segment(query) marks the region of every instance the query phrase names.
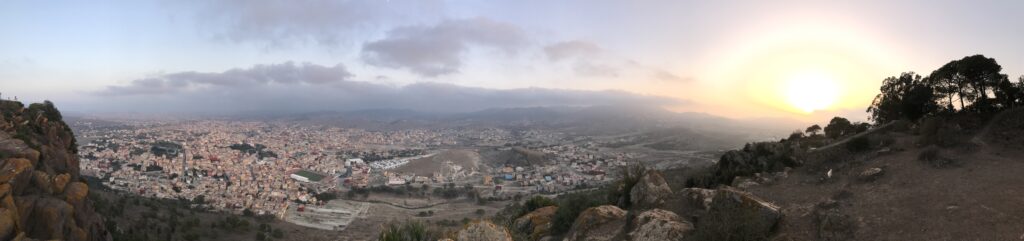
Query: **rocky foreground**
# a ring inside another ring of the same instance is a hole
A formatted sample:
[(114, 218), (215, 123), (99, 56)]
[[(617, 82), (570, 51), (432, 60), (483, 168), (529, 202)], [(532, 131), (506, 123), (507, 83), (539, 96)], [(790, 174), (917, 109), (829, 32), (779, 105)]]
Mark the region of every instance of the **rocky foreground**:
[(79, 163), (74, 135), (63, 121), (60, 113), (49, 102), (33, 104), (26, 109), (22, 103), (13, 101), (0, 101), (0, 198), (0, 240), (64, 240), (79, 241), (112, 240), (104, 224), (103, 218), (96, 213), (88, 196), (89, 188), (80, 176)]

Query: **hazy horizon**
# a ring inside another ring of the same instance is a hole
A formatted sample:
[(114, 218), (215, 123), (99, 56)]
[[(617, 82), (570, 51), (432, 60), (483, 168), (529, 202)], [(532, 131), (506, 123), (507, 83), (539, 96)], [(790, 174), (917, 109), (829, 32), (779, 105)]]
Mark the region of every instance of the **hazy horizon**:
[(1019, 1), (960, 2), (944, 1), (865, 1), (853, 3), (796, 1), (775, 2), (699, 1), (646, 2), (642, 4), (609, 1), (512, 2), (400, 1), (311, 1), (293, 2), (209, 1), (78, 2), (62, 5), (39, 2), (7, 2), (0, 4), (0, 25), (5, 37), (0, 40), (0, 89), (5, 99), (14, 96), (29, 103), (50, 99), (67, 112), (90, 113), (122, 112), (161, 113), (189, 112), (336, 111), (385, 108), (456, 112), (496, 108), (541, 106), (642, 105), (735, 118), (779, 118), (819, 122), (838, 115), (861, 121), (883, 78), (911, 70), (924, 75), (951, 60), (978, 53), (997, 59), (1011, 79), (1024, 73), (1024, 33), (1013, 30), (1024, 29), (1023, 3)]

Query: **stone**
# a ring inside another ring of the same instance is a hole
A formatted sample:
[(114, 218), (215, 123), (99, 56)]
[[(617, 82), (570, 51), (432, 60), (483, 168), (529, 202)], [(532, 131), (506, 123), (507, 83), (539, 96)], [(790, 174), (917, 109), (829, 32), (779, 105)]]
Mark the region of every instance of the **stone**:
[(33, 186), (41, 190), (47, 194), (53, 194), (54, 190), (53, 186), (52, 179), (48, 174), (42, 171), (37, 170), (33, 172), (32, 181)]
[(547, 206), (533, 211), (518, 218), (514, 221), (513, 226), (518, 231), (523, 233), (530, 234), (529, 239), (532, 240), (537, 240), (549, 234), (550, 228), (552, 227), (552, 223), (555, 214), (558, 208), (557, 206)]
[(507, 230), (488, 221), (475, 221), (458, 232), (456, 240), (461, 241), (512, 241), (513, 239)]
[(643, 209), (662, 207), (667, 199), (673, 194), (672, 190), (659, 171), (653, 170), (648, 170), (632, 188), (630, 191), (630, 199), (631, 203), (634, 208)]
[(65, 239), (65, 232), (66, 228), (72, 228), (67, 224), (73, 221), (72, 217), (74, 209), (67, 202), (52, 198), (41, 198), (36, 200), (30, 212), (22, 212), (28, 214), (25, 224), (27, 228), (28, 237), (39, 239)]
[[(741, 233), (749, 236), (746, 238), (761, 238), (770, 236), (775, 227), (782, 218), (782, 213), (780, 208), (749, 193), (729, 188), (724, 188), (718, 190), (712, 202), (708, 213), (702, 217), (701, 225), (718, 225), (712, 228), (725, 233)], [(703, 228), (699, 226), (698, 229)]]
[(66, 173), (62, 174), (60, 174), (53, 178), (53, 181), (54, 193), (63, 193), (66, 186), (70, 180), (70, 175)]
[(633, 219), (634, 229), (628, 234), (631, 241), (652, 241), (675, 240), (681, 240), (694, 230), (693, 225), (681, 219), (679, 216), (672, 212), (660, 209), (654, 209), (643, 212)]
[(872, 181), (876, 180), (882, 176), (884, 175), (884, 170), (881, 168), (876, 167), (872, 168), (869, 168), (861, 172), (858, 176), (859, 179), (865, 181)]
[(2, 163), (3, 167), (0, 167), (0, 183), (8, 183), (12, 181), (16, 176), (27, 170), (33, 169), (31, 163), (28, 159), (20, 158), (12, 158), (6, 160)]
[(593, 207), (583, 211), (577, 218), (565, 238), (566, 241), (603, 241), (620, 240), (626, 223), (626, 212), (618, 207), (611, 205), (605, 205), (603, 206)]
[(681, 193), (686, 200), (692, 205), (706, 211), (710, 209), (713, 200), (717, 193), (716, 190), (700, 188), (686, 188), (682, 190), (681, 189)]
[(842, 210), (842, 206), (838, 201), (832, 200), (827, 200), (815, 206), (814, 215), (814, 220), (817, 227), (817, 236), (818, 240), (829, 241), (853, 240), (858, 226), (857, 221), (849, 214)]
[(34, 164), (34, 163), (38, 162), (40, 155), (39, 151), (31, 148), (22, 141), (23, 140), (15, 139), (5, 132), (0, 132), (0, 152), (10, 158), (23, 158), (29, 161)]
[(755, 186), (759, 185), (761, 184), (754, 179), (755, 178), (741, 177), (736, 177), (731, 185), (732, 186), (742, 189), (746, 189)]
[(9, 240), (16, 236), (16, 232), (18, 231), (16, 223), (16, 210), (4, 208), (0, 208), (0, 240)]
[(81, 182), (72, 182), (64, 189), (67, 203), (75, 204), (79, 203), (87, 197), (89, 189), (85, 183)]

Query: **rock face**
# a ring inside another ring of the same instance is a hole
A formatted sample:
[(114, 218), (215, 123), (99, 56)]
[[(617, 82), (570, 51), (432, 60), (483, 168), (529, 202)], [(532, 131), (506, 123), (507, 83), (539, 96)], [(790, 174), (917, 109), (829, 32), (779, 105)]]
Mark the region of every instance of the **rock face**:
[(679, 216), (672, 212), (660, 209), (653, 209), (639, 214), (633, 221), (634, 228), (629, 234), (630, 240), (637, 241), (653, 241), (676, 240), (681, 240), (693, 231), (693, 226), (689, 223), (681, 219)]
[(580, 214), (565, 237), (565, 241), (600, 241), (621, 240), (622, 233), (626, 223), (626, 211), (612, 205), (605, 205), (587, 209)]
[(634, 208), (642, 209), (646, 209), (663, 206), (666, 199), (671, 196), (673, 192), (659, 171), (651, 170), (645, 173), (632, 189), (630, 192), (630, 200)]
[(503, 228), (487, 221), (478, 221), (473, 223), (472, 223), (457, 233), (457, 241), (512, 241), (511, 235)]
[(77, 241), (111, 240), (111, 236), (104, 226), (102, 217), (96, 214), (88, 197), (89, 187), (81, 181), (75, 139), (70, 129), (61, 119), (61, 115), (49, 102), (31, 105), (26, 109), (20, 102), (0, 100), (0, 240), (9, 240), (15, 237), (46, 240), (53, 239)]
[(554, 206), (548, 206), (536, 210), (516, 219), (513, 225), (519, 231), (525, 233), (530, 234), (530, 240), (537, 240), (549, 234), (553, 219), (558, 207)]

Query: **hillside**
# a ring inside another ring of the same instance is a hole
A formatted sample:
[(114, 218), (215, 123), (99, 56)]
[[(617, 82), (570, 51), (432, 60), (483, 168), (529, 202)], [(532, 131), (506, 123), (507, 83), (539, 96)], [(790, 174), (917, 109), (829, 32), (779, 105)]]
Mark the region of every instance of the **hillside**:
[(32, 104), (26, 108), (21, 102), (0, 100), (0, 157), (2, 169), (0, 178), (0, 240), (28, 240), (35, 239), (48, 240), (52, 239), (82, 241), (111, 240), (112, 237), (105, 226), (103, 218), (95, 212), (89, 189), (80, 174), (75, 138), (66, 124), (62, 120), (62, 116), (50, 102)]
[[(706, 168), (685, 168), (660, 171), (629, 168), (618, 182), (607, 187), (564, 195), (551, 199), (535, 196), (521, 205), (512, 205), (490, 220), (498, 226), (491, 237), (502, 240), (875, 240), (1024, 240), (1024, 206), (1020, 205), (1024, 191), (1024, 178), (1018, 171), (1024, 169), (1024, 144), (1013, 133), (1024, 132), (1024, 109), (1019, 108), (995, 113), (953, 113), (927, 117), (918, 122), (896, 121), (865, 129), (847, 125), (849, 129), (834, 137), (796, 135), (778, 142), (751, 143), (739, 150), (726, 152), (716, 164)], [(488, 225), (470, 225), (457, 234), (462, 234)], [(840, 127), (829, 125), (832, 132)], [(502, 230), (509, 235), (501, 237)]]

